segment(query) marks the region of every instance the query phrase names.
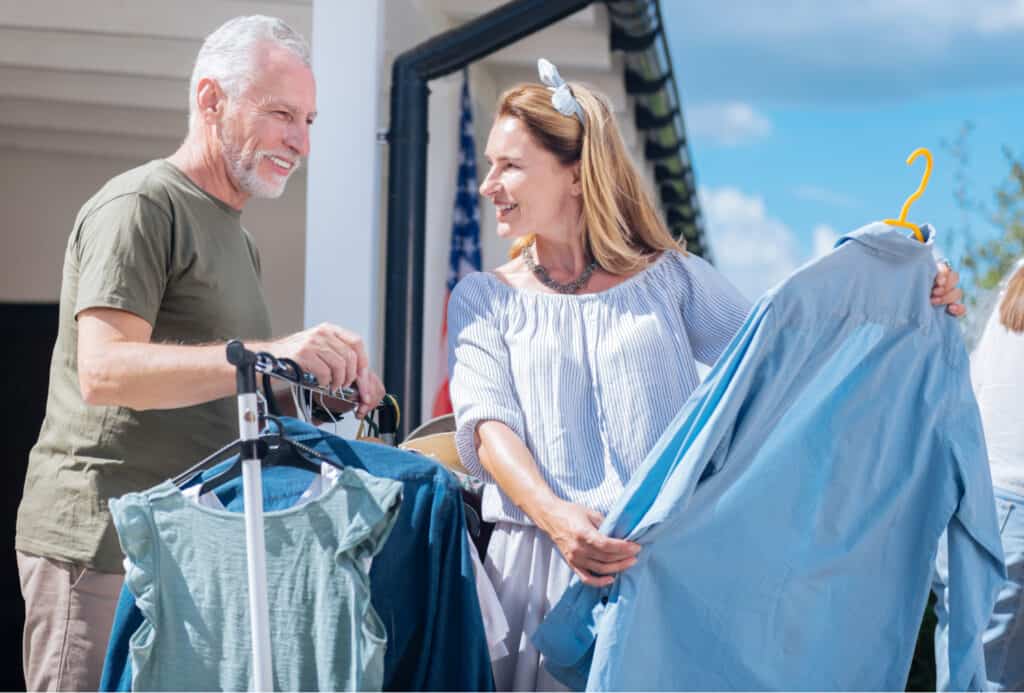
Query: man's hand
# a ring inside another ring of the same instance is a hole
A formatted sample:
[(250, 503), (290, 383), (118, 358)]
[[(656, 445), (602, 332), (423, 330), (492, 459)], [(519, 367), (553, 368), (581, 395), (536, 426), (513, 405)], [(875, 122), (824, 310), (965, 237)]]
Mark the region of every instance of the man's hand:
[(355, 384), (359, 392), (360, 402), (356, 412), (357, 418), (362, 418), (380, 403), (386, 391), (378, 377), (369, 367), (369, 361), (362, 338), (357, 334), (329, 323), (322, 323), (316, 326), (270, 343), (264, 349), (276, 357), (293, 359), (304, 370), (314, 375), (320, 385), (335, 390)]
[(377, 374), (368, 368), (360, 371), (357, 376), (356, 383), (359, 392), (360, 402), (355, 415), (361, 419), (381, 403), (386, 393), (386, 389)]
[(361, 338), (355, 334), (329, 323), (322, 323), (316, 326), (269, 343), (264, 350), (276, 357), (293, 359), (304, 370), (314, 375), (321, 386), (335, 390), (352, 385), (361, 370), (368, 368), (368, 358)]

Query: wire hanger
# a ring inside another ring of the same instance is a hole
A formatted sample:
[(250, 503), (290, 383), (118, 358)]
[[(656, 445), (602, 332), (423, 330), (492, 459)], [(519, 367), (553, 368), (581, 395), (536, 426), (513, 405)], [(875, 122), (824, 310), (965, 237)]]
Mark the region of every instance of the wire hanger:
[(922, 154), (926, 160), (925, 170), (920, 184), (914, 193), (907, 198), (903, 205), (898, 219), (884, 219), (883, 222), (892, 226), (897, 226), (913, 230), (918, 240), (922, 243), (926, 242), (924, 237), (918, 226), (906, 220), (910, 207), (924, 192), (928, 184), (932, 170), (933, 160), (931, 152), (926, 148), (922, 147), (914, 150), (906, 160), (906, 165), (911, 165)]
[(318, 411), (326, 414), (326, 418), (329, 419), (332, 426), (332, 432), (337, 436), (337, 427), (340, 417), (336, 417), (334, 413), (329, 408), (324, 401), (324, 394), (322, 393), (317, 393), (319, 398), (320, 404)]

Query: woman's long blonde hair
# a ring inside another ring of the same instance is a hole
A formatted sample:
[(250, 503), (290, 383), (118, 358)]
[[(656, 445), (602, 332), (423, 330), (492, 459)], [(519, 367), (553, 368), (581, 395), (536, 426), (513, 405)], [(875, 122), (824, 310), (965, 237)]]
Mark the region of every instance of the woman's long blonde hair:
[[(550, 90), (538, 84), (521, 84), (501, 94), (495, 119), (513, 117), (521, 121), (535, 141), (565, 165), (580, 164), (585, 246), (603, 270), (613, 274), (628, 274), (647, 267), (653, 255), (665, 250), (685, 250), (685, 242), (673, 238), (657, 211), (644, 181), (635, 166), (625, 146), (606, 97), (578, 83), (570, 83), (570, 87), (585, 115), (585, 125), (574, 115), (564, 116), (552, 106)], [(510, 254), (515, 259), (533, 240), (534, 234), (516, 240)]]
[(1008, 282), (999, 308), (1000, 320), (1007, 329), (1019, 333), (1024, 332), (1024, 264), (1018, 263), (1013, 274)]

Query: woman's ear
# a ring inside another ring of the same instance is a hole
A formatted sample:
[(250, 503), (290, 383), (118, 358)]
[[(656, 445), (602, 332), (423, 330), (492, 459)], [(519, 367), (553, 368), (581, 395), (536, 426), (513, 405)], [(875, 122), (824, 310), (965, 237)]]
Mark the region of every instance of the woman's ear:
[(570, 191), (572, 195), (578, 197), (582, 195), (581, 168), (581, 162), (577, 161), (572, 167), (572, 184)]

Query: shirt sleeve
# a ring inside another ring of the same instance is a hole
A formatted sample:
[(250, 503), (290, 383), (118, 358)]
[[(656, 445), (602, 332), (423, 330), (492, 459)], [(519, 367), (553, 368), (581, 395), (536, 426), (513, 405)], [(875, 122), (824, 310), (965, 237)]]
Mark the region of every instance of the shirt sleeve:
[(983, 637), (1000, 590), (1007, 578), (981, 420), (973, 397), (969, 397), (969, 382), (961, 385), (960, 406), (950, 410), (946, 420), (950, 435), (948, 450), (957, 471), (960, 493), (959, 502), (947, 528), (948, 588), (945, 592), (944, 611), (948, 616), (947, 636), (937, 657), (945, 660), (948, 667), (948, 680), (939, 682), (948, 690), (986, 690), (988, 686)]
[(74, 241), (78, 267), (78, 287), (75, 308), (75, 316), (88, 308), (113, 308), (131, 312), (154, 326), (170, 273), (171, 239), (172, 232), (170, 219), (164, 211), (141, 195), (133, 194), (115, 198), (90, 213), (81, 223)]
[(685, 270), (686, 292), (682, 307), (684, 322), (695, 358), (706, 365), (713, 365), (739, 330), (750, 311), (751, 304), (725, 277), (706, 261), (695, 255), (689, 254), (680, 258)]
[(471, 274), (456, 285), (448, 304), (448, 350), (450, 381), (449, 388), (456, 420), (456, 445), (462, 464), (472, 473), (488, 483), (496, 483), (480, 463), (475, 440), (476, 427), (481, 421), (492, 420), (502, 422), (525, 441), (524, 417), (513, 383), (508, 346), (498, 328), (490, 306), (491, 299), (486, 282)]

